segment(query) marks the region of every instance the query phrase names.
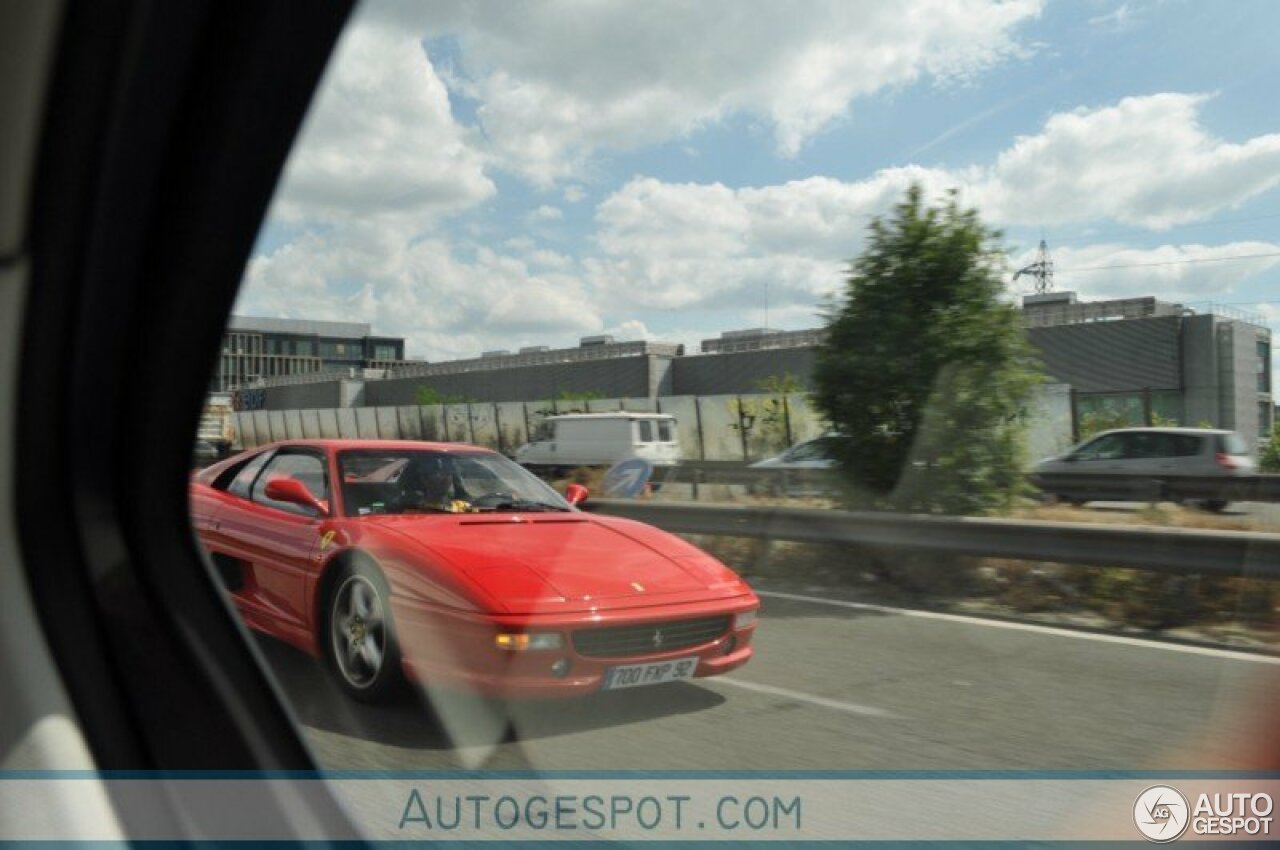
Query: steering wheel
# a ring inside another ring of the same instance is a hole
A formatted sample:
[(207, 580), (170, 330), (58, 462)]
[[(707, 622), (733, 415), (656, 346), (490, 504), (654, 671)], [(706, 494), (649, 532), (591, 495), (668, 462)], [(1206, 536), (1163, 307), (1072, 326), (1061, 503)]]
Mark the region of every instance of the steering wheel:
[(513, 494), (505, 492), (492, 492), (483, 495), (471, 501), (472, 506), (476, 508), (493, 508), (505, 503), (518, 501)]

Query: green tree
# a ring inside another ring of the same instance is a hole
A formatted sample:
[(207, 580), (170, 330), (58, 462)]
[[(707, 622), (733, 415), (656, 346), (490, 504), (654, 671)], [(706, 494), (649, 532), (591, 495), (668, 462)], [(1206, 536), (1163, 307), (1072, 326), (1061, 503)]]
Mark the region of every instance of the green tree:
[(479, 400), (462, 395), (441, 393), (437, 388), (426, 385), (420, 385), (417, 389), (417, 403), (424, 406), (461, 404), (477, 402)]
[(1280, 473), (1280, 423), (1273, 427), (1271, 436), (1267, 443), (1263, 446), (1260, 455), (1259, 469), (1265, 473)]
[(1004, 255), (996, 244), (1000, 234), (983, 226), (975, 209), (961, 209), (954, 193), (939, 207), (925, 204), (920, 186), (912, 186), (890, 217), (872, 220), (866, 251), (852, 263), (842, 298), (828, 310), (828, 332), (815, 366), (815, 405), (843, 436), (839, 459), (851, 484), (847, 500), (855, 506), (970, 514), (1007, 508), (1024, 487), (1025, 407), (1040, 375), (1015, 309), (1003, 299)]
[(1103, 432), (1110, 430), (1130, 427), (1134, 424), (1124, 411), (1103, 408), (1097, 410), (1089, 411), (1080, 415), (1078, 424), (1079, 440), (1083, 441)]
[(756, 386), (761, 392), (772, 395), (788, 395), (806, 392), (806, 386), (800, 377), (788, 371), (780, 375), (771, 375), (757, 381)]
[(557, 401), (586, 401), (599, 400), (605, 397), (603, 393), (596, 390), (576, 391), (561, 387), (555, 399)]
[(781, 375), (771, 375), (757, 381), (756, 385), (761, 395), (735, 398), (729, 402), (729, 411), (736, 421), (730, 423), (730, 428), (740, 433), (744, 449), (744, 460), (781, 451), (789, 446), (793, 439), (792, 410), (789, 396), (804, 393), (806, 388), (801, 378), (789, 372), (785, 372)]

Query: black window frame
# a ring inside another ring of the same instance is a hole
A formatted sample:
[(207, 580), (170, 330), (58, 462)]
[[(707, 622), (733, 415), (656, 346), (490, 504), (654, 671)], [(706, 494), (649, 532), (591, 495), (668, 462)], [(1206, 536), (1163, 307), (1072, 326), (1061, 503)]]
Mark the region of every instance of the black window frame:
[[(254, 484), (262, 469), (269, 463), (274, 451), (269, 449), (252, 455), (219, 475), (211, 486), (232, 496), (247, 500)], [(241, 493), (233, 488), (242, 473), (255, 464), (262, 462), (256, 474), (249, 480), (246, 492)]]
[[(13, 452), (19, 546), (36, 613), (93, 759), (100, 770), (313, 770), (316, 762), (193, 535), (188, 500), (193, 435), (242, 274), (297, 131), (350, 9), (350, 3), (303, 4), (282, 0), (243, 4), (123, 3), (66, 5), (45, 99), (23, 258), (31, 272), (23, 309)], [(350, 826), (323, 788), (318, 796), (281, 803), (268, 795), (246, 802), (246, 815), (346, 834)], [(156, 800), (156, 816), (177, 825), (179, 837), (208, 834), (210, 813), (174, 799)]]
[(265, 475), (278, 460), (287, 457), (304, 456), (313, 458), (319, 462), (324, 482), (324, 491), (320, 494), (312, 492), (313, 497), (332, 505), (331, 497), (332, 485), (326, 453), (321, 449), (309, 447), (284, 447), (274, 452), (254, 477), (247, 500), (257, 505), (282, 511), (292, 515), (318, 519), (322, 515), (314, 509), (307, 506), (290, 503), (283, 503), (267, 499), (264, 492), (260, 499), (258, 495), (260, 484), (265, 484)]

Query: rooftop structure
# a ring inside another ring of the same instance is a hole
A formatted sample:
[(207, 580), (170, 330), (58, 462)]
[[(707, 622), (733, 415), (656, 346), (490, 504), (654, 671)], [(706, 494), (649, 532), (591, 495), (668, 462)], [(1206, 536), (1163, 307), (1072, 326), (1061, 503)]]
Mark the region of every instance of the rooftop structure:
[(702, 354), (730, 353), (737, 352), (805, 347), (811, 347), (820, 344), (825, 336), (825, 330), (820, 328), (789, 331), (765, 328), (755, 328), (721, 332), (720, 338), (704, 340), (699, 344)]

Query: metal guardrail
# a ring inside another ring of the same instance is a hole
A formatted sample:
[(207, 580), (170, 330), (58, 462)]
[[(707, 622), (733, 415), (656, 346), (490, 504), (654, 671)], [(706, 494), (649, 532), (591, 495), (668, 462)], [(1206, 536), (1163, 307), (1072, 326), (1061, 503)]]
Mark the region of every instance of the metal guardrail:
[[(1235, 501), (1280, 502), (1280, 475), (1217, 476), (1161, 475), (1135, 476), (1105, 475), (1067, 475), (1044, 476), (1032, 474), (1028, 479), (1043, 490), (1083, 495), (1093, 500), (1136, 501), (1162, 501), (1172, 499), (1194, 499)], [(832, 470), (804, 469), (754, 468), (739, 462), (682, 461), (678, 466), (660, 469), (654, 479), (666, 483), (745, 485), (761, 485), (776, 492), (785, 492), (795, 486), (810, 486), (838, 490), (839, 473)]]
[(1261, 474), (1244, 476), (1198, 476), (1167, 474), (1163, 475), (1127, 476), (1098, 474), (1088, 475), (1031, 474), (1029, 481), (1046, 492), (1088, 496), (1091, 500), (1154, 501), (1203, 499), (1208, 500), (1274, 502), (1280, 501), (1280, 475)]
[(916, 552), (946, 552), (957, 555), (1030, 560), (1112, 567), (1127, 567), (1160, 572), (1280, 579), (1280, 534), (927, 515), (769, 507), (724, 506), (695, 503), (593, 499), (583, 505), (586, 510), (642, 521), (672, 532), (816, 543), (839, 543)]
[(681, 461), (677, 466), (663, 467), (655, 471), (654, 478), (655, 482), (690, 484), (694, 487), (695, 499), (699, 485), (743, 485), (779, 494), (790, 492), (794, 488), (814, 488), (834, 491), (838, 489), (839, 473), (830, 470), (810, 469), (754, 468), (739, 462), (705, 461)]

